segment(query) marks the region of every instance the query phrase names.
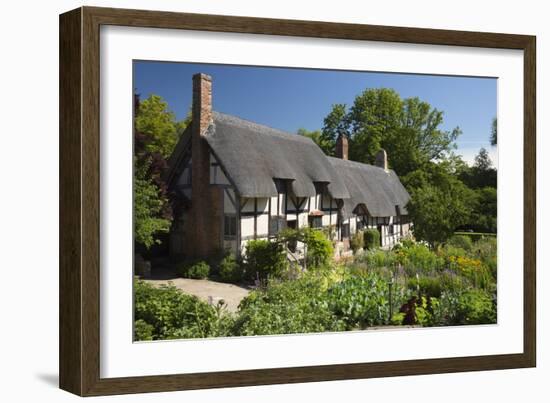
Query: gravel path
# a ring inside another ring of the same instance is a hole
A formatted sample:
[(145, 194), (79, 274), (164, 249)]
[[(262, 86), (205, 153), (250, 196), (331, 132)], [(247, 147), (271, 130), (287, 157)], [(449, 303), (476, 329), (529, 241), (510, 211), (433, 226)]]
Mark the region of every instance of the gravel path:
[(179, 289), (188, 294), (194, 295), (203, 301), (215, 304), (222, 298), (227, 305), (227, 309), (232, 312), (236, 312), (240, 301), (248, 295), (250, 290), (241, 286), (207, 280), (198, 280), (181, 278), (174, 276), (161, 276), (161, 278), (155, 278), (144, 278), (143, 280), (156, 286), (166, 285), (170, 282)]

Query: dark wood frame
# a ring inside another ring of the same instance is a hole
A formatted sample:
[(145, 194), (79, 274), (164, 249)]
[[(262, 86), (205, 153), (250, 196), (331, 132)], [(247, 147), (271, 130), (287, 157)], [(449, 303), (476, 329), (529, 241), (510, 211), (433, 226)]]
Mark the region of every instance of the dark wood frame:
[[(536, 365), (536, 296), (535, 292), (536, 260), (536, 177), (535, 124), (536, 40), (533, 36), (334, 23), (133, 10), (84, 7), (60, 15), (60, 335), (60, 388), (82, 396), (287, 383), (503, 369), (532, 367)], [(237, 371), (116, 378), (100, 378), (99, 365), (99, 289), (99, 182), (99, 30), (101, 25), (114, 25), (326, 38), (493, 48), (518, 49), (524, 51), (524, 352), (516, 354), (299, 367)]]

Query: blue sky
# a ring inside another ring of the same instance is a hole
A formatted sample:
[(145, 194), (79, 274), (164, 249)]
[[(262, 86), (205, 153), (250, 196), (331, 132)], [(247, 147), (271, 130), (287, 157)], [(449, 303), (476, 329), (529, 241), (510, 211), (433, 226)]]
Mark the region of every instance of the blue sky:
[(402, 98), (417, 97), (444, 112), (443, 130), (451, 130), (458, 125), (464, 131), (457, 142), (458, 152), (470, 164), (481, 147), (487, 148), (496, 165), (496, 148), (490, 146), (489, 139), (492, 118), (496, 116), (497, 79), (491, 78), (480, 78), (448, 76), (296, 69), (203, 64), (136, 61), (134, 65), (134, 87), (142, 99), (154, 94), (162, 96), (179, 119), (184, 119), (191, 106), (192, 75), (198, 72), (209, 74), (213, 79), (213, 106), (216, 110), (290, 132), (295, 132), (300, 128), (311, 130), (321, 129), (324, 117), (330, 112), (332, 104), (339, 103), (351, 105), (355, 97), (367, 88), (387, 87), (396, 90)]

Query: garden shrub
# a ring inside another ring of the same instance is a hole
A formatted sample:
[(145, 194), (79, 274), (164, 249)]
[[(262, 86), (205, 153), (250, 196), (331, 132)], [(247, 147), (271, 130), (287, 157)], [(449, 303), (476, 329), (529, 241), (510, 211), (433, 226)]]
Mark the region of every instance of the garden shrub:
[(344, 325), (333, 313), (328, 307), (324, 280), (320, 275), (304, 275), (304, 276), (296, 280), (278, 282), (276, 281), (270, 283), (266, 290), (257, 290), (250, 293), (239, 305), (239, 313), (233, 328), (233, 335), (285, 334), (344, 330)]
[(135, 281), (134, 288), (135, 301), (134, 306), (134, 317), (136, 325), (135, 335), (138, 340), (153, 340), (179, 338), (197, 338), (219, 336), (226, 333), (225, 329), (230, 326), (231, 318), (227, 315), (223, 315), (207, 303), (200, 301), (197, 297), (186, 294), (172, 285), (168, 286), (155, 287), (142, 281)]
[(378, 249), (376, 250), (369, 250), (365, 253), (360, 256), (356, 261), (360, 263), (365, 262), (369, 269), (376, 268), (391, 268), (395, 265), (396, 259), (396, 254), (392, 251), (386, 251)]
[(364, 276), (349, 277), (328, 289), (328, 303), (330, 308), (336, 316), (343, 320), (347, 329), (362, 328), (371, 326), (387, 324), (389, 320), (389, 316), (388, 285), (384, 278), (375, 273), (370, 273)]
[(371, 250), (376, 249), (380, 247), (380, 232), (376, 229), (368, 229), (364, 231), (364, 247), (367, 249)]
[(415, 312), (415, 318), (416, 324), (424, 327), (437, 325), (440, 321), (439, 314), (439, 300), (434, 297), (427, 297), (423, 296), (418, 300)]
[(474, 287), (483, 289), (487, 289), (493, 281), (490, 269), (479, 260), (466, 257), (455, 257), (451, 256), (449, 259), (450, 267), (469, 280)]
[(428, 276), (417, 277), (409, 278), (407, 282), (407, 286), (411, 291), (416, 292), (418, 296), (434, 297), (439, 298), (443, 289), (441, 280), (439, 277)]
[(442, 292), (453, 292), (458, 293), (466, 290), (471, 287), (471, 283), (468, 279), (452, 270), (447, 269), (437, 275), (437, 277), (441, 285)]
[(495, 324), (497, 319), (496, 304), (495, 298), (490, 293), (477, 289), (471, 289), (456, 295), (451, 308), (449, 310), (450, 324), (463, 325), (486, 324)]
[(331, 262), (334, 252), (331, 242), (322, 231), (309, 228), (303, 228), (303, 240), (307, 247), (307, 264), (308, 268), (313, 267), (322, 267), (327, 265)]
[(446, 245), (439, 249), (438, 252), (439, 256), (441, 256), (445, 261), (447, 265), (450, 263), (450, 258), (453, 257), (466, 257), (467, 255), (466, 251), (464, 249), (448, 244), (446, 244)]
[(473, 242), (477, 242), (483, 239), (492, 238), (496, 238), (496, 233), (492, 233), (472, 232), (466, 232), (458, 231), (454, 233), (457, 235), (466, 236), (470, 238)]
[(141, 319), (135, 321), (134, 326), (134, 340), (139, 341), (149, 341), (153, 340), (154, 327), (148, 323)]
[(497, 241), (496, 237), (486, 237), (481, 239), (474, 244), (474, 253), (483, 263), (490, 271), (494, 279), (496, 280), (497, 274)]
[(488, 257), (483, 259), (483, 263), (489, 271), (491, 274), (493, 280), (496, 281), (497, 277), (497, 258), (498, 257), (494, 256), (492, 257)]
[(462, 249), (467, 252), (471, 250), (473, 246), (472, 238), (465, 235), (454, 235), (448, 240), (447, 244), (454, 247)]
[(332, 224), (332, 225), (322, 227), (322, 231), (326, 238), (330, 241), (334, 240), (336, 236), (336, 225)]
[(236, 283), (242, 281), (243, 277), (243, 272), (242, 267), (240, 263), (234, 254), (227, 254), (222, 260), (219, 266), (219, 274), (222, 281), (232, 283)]
[(185, 263), (180, 266), (178, 270), (179, 275), (185, 278), (196, 279), (203, 279), (207, 278), (210, 273), (210, 266), (204, 261), (199, 261), (191, 264)]
[(358, 253), (356, 252), (358, 251), (364, 247), (364, 236), (363, 231), (356, 231), (356, 233), (351, 237), (350, 242), (350, 246), (354, 254)]
[(406, 237), (402, 239), (399, 244), (395, 245), (398, 246), (408, 248), (413, 246), (416, 244), (415, 240), (410, 237)]
[[(440, 306), (440, 302), (438, 298), (434, 297), (420, 296), (422, 297), (412, 296), (402, 305), (398, 314), (395, 314), (392, 318), (392, 322), (395, 324), (408, 325), (419, 325), (423, 327), (441, 325), (442, 323), (442, 312)], [(399, 318), (402, 321), (399, 323)]]
[(247, 243), (246, 250), (246, 270), (247, 276), (251, 279), (257, 278), (264, 280), (271, 278), (279, 278), (284, 274), (288, 267), (287, 257), (282, 244), (278, 242), (271, 242), (267, 240), (251, 240)]
[(401, 247), (396, 253), (398, 262), (408, 270), (414, 272), (418, 270), (427, 271), (432, 271), (442, 269), (444, 268), (444, 260), (438, 256), (426, 246), (419, 243), (417, 243), (409, 247)]
[(205, 258), (205, 262), (210, 266), (210, 274), (219, 274), (220, 265), (229, 253), (228, 251), (221, 248), (218, 249), (210, 254)]
[(307, 251), (307, 260), (306, 264), (308, 268), (316, 268), (328, 266), (332, 259), (334, 252), (331, 241), (327, 237), (326, 233), (318, 229), (314, 229), (307, 227), (299, 229), (292, 229), (288, 228), (280, 232), (277, 238), (277, 242), (283, 245), (297, 244), (295, 243), (301, 242), (305, 244)]

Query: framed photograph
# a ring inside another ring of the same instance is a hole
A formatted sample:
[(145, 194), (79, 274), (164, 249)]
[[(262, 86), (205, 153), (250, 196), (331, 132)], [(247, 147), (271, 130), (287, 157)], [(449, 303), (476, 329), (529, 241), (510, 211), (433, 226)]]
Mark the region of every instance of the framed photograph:
[(536, 265), (535, 36), (84, 7), (60, 15), (60, 388), (84, 396), (334, 380), (532, 367), (536, 365)]

